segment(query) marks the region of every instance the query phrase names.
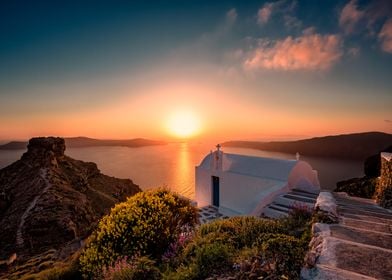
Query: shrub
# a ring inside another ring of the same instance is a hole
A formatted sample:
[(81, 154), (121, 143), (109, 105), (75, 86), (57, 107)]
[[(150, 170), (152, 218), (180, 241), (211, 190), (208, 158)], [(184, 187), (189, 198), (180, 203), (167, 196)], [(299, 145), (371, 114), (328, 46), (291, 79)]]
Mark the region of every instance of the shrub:
[(170, 266), (175, 266), (179, 265), (180, 261), (180, 257), (185, 247), (193, 238), (193, 233), (194, 232), (189, 229), (187, 229), (182, 232), (174, 242), (170, 244), (168, 248), (165, 252), (162, 257), (162, 261)]
[(364, 176), (366, 177), (360, 178), (356, 178), (350, 179), (345, 181), (337, 182), (335, 192), (345, 192), (350, 195), (353, 196), (357, 196), (365, 198), (372, 198), (375, 192), (377, 183), (377, 178), (373, 178)]
[(197, 280), (198, 278), (198, 270), (196, 264), (192, 263), (191, 265), (186, 265), (188, 266), (183, 265), (179, 266), (175, 271), (170, 270), (163, 274), (163, 279), (166, 280)]
[(141, 257), (134, 257), (128, 261), (127, 257), (117, 260), (114, 265), (103, 270), (103, 280), (139, 280), (143, 279), (156, 280), (161, 279), (161, 274), (159, 270), (155, 265), (155, 262), (149, 259), (148, 257), (143, 256)]
[(305, 254), (307, 250), (307, 245), (308, 243), (298, 239), (291, 236), (283, 235), (278, 234), (270, 238), (264, 242), (262, 246), (263, 256), (264, 260), (268, 263), (271, 269), (272, 274), (278, 277), (287, 277), (290, 279), (298, 279), (303, 262)]
[(87, 247), (80, 257), (81, 268), (84, 275), (88, 277), (100, 275), (103, 267), (111, 265), (118, 259), (123, 256), (132, 256), (137, 254), (150, 256), (154, 260), (160, 260), (162, 256), (172, 242), (174, 242), (184, 228), (188, 227), (193, 228), (197, 221), (197, 209), (191, 205), (189, 201), (178, 196), (166, 190), (160, 189), (153, 191), (147, 191), (139, 193), (129, 198), (126, 202), (118, 204), (112, 209), (110, 214), (104, 217), (100, 222)]
[(68, 265), (60, 264), (48, 269), (42, 271), (37, 274), (29, 275), (27, 275), (21, 278), (22, 279), (26, 280), (31, 279), (52, 280), (76, 280), (83, 279), (81, 274), (79, 270), (78, 262), (74, 262)]
[(224, 239), (229, 243), (238, 248), (247, 247), (251, 247), (257, 239), (260, 234), (267, 233), (284, 233), (287, 231), (286, 229), (279, 220), (269, 220), (251, 216), (244, 217), (235, 217), (223, 220), (218, 220), (211, 223), (202, 225), (199, 231), (201, 236), (205, 236), (211, 233), (220, 233), (224, 235)]
[(218, 242), (213, 242), (211, 241), (193, 248), (194, 252), (193, 256), (188, 255), (184, 260), (185, 260), (184, 264), (179, 266), (175, 271), (169, 271), (164, 275), (164, 279), (177, 280), (194, 280), (203, 279), (214, 274), (219, 274), (228, 270), (231, 266), (232, 261), (231, 260), (233, 249), (229, 245)]
[[(275, 220), (270, 220), (254, 217), (235, 217), (223, 220), (219, 220), (200, 226), (193, 239), (184, 249), (181, 258), (181, 263), (174, 272), (169, 270), (165, 274), (164, 279), (176, 280), (191, 279), (205, 279), (205, 278), (225, 275), (239, 279), (254, 279), (251, 277), (276, 277), (270, 279), (277, 279), (283, 276), (298, 278), (300, 270), (309, 239), (309, 234), (311, 215), (311, 211), (304, 207), (294, 207), (287, 219)], [(296, 238), (290, 234), (297, 236), (302, 238)]]
[(195, 264), (197, 268), (197, 274), (199, 279), (203, 279), (215, 272), (224, 271), (229, 268), (231, 263), (230, 259), (232, 250), (228, 245), (216, 242), (216, 243), (205, 244), (205, 245), (197, 248), (196, 253), (195, 260)]
[(313, 215), (313, 209), (304, 204), (299, 203), (295, 203), (295, 204), (291, 206), (288, 217), (280, 219), (281, 226), (285, 229), (284, 233), (300, 238), (304, 232), (311, 228), (311, 223)]

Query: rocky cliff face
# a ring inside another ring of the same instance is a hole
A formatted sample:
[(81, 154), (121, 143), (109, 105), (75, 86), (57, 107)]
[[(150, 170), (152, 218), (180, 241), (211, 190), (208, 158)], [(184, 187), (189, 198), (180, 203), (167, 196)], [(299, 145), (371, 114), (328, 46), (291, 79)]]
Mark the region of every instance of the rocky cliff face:
[(375, 196), (378, 203), (383, 207), (392, 209), (392, 153), (382, 153), (381, 156), (381, 172), (377, 186)]
[(34, 138), (29, 141), (28, 150), (19, 160), (0, 171), (0, 258), (4, 260), (16, 252), (18, 260), (50, 250), (56, 251), (60, 257), (66, 244), (77, 243), (88, 235), (102, 215), (108, 212), (113, 205), (140, 191), (139, 187), (127, 179), (118, 179), (101, 174), (95, 163), (75, 160), (65, 155), (65, 144), (62, 138), (47, 137), (49, 138)]
[[(380, 155), (392, 152), (392, 146), (389, 147), (374, 155), (367, 158), (364, 163), (364, 170), (365, 176), (361, 178), (353, 178), (348, 180), (337, 182), (337, 186), (334, 192), (345, 192), (352, 196), (357, 196), (365, 198), (375, 198), (380, 202), (379, 196), (382, 191), (387, 183), (385, 178), (392, 178), (387, 175), (392, 176), (392, 169), (388, 168), (388, 163)], [(380, 182), (380, 178), (384, 178)], [(384, 203), (379, 203), (382, 205)]]

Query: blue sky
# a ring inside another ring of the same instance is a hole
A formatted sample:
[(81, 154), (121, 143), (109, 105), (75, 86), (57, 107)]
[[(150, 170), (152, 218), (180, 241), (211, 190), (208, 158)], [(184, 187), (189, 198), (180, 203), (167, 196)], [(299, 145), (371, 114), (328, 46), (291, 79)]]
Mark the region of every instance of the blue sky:
[[(392, 1), (297, 1), (281, 0), (277, 1), (2, 1), (0, 7), (0, 139), (25, 138), (42, 134), (57, 134), (63, 136), (86, 135), (104, 138), (152, 137), (159, 138), (166, 134), (161, 119), (175, 110), (191, 110), (205, 123), (202, 135), (207, 136), (216, 131), (228, 138), (299, 137), (373, 130), (392, 132), (392, 78)], [(228, 112), (237, 112), (235, 120)], [(221, 102), (218, 106), (210, 101)]]

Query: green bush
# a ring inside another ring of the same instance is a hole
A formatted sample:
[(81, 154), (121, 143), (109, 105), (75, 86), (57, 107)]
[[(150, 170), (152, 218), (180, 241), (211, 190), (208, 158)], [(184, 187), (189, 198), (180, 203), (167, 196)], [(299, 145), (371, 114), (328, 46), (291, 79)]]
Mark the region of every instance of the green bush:
[(224, 239), (229, 243), (238, 248), (247, 247), (251, 247), (257, 239), (260, 234), (267, 233), (284, 233), (288, 231), (279, 220), (269, 220), (251, 216), (246, 216), (244, 217), (235, 217), (223, 220), (218, 220), (201, 226), (199, 231), (201, 236), (205, 236), (211, 233), (220, 233), (224, 235)]
[(164, 279), (173, 280), (182, 280), (187, 279), (192, 280), (205, 279), (206, 277), (217, 276), (233, 277), (237, 279), (255, 279), (259, 277), (273, 277), (270, 279), (280, 279), (280, 277), (298, 278), (310, 237), (310, 230), (311, 212), (303, 207), (297, 208), (290, 212), (289, 218), (277, 220), (270, 220), (254, 217), (235, 217), (223, 220), (219, 220), (200, 226), (195, 235), (194, 239), (183, 250), (179, 266), (165, 272)]
[(224, 271), (228, 269), (231, 263), (230, 258), (231, 258), (232, 250), (229, 245), (224, 244), (216, 242), (216, 243), (205, 244), (205, 245), (197, 248), (196, 250), (195, 263), (197, 270), (198, 279), (203, 279), (215, 272)]
[(153, 260), (160, 260), (161, 256), (168, 248), (171, 243), (177, 239), (184, 227), (193, 227), (197, 222), (197, 209), (191, 205), (189, 200), (184, 199), (166, 190), (160, 189), (153, 191), (147, 191), (139, 193), (129, 198), (126, 202), (118, 204), (112, 209), (110, 214), (104, 217), (100, 222), (87, 247), (80, 257), (81, 268), (84, 275), (88, 277), (100, 275), (103, 267), (111, 265), (119, 258), (123, 256), (133, 256), (136, 254), (143, 256), (149, 255)]
[(345, 192), (350, 195), (352, 196), (356, 196), (366, 198), (372, 198), (374, 195), (376, 188), (377, 182), (377, 178), (373, 178), (364, 176), (366, 177), (359, 178), (355, 178), (351, 179), (345, 181), (337, 182), (335, 192)]
[(232, 260), (233, 248), (229, 245), (218, 242), (211, 242), (201, 243), (197, 247), (193, 247), (194, 251), (193, 256), (188, 255), (185, 259), (185, 263), (177, 268), (175, 271), (167, 271), (163, 279), (172, 280), (196, 280), (203, 279), (214, 274), (220, 275), (219, 274), (226, 271), (231, 268)]
[(79, 264), (77, 260), (75, 260), (68, 264), (57, 264), (53, 267), (42, 271), (36, 274), (23, 276), (22, 279), (26, 280), (30, 279), (51, 280), (79, 280), (83, 279), (81, 274), (79, 270)]
[(163, 279), (166, 280), (197, 280), (198, 278), (198, 269), (196, 264), (193, 263), (189, 265), (183, 265), (179, 266), (176, 270), (172, 270), (166, 271), (163, 275)]
[(105, 269), (103, 275), (103, 279), (108, 280), (139, 280), (144, 279), (153, 280), (157, 280), (161, 279), (161, 274), (159, 270), (155, 265), (155, 262), (149, 259), (148, 257), (143, 256), (141, 257), (136, 257), (132, 259), (129, 263), (116, 263), (115, 266), (108, 269)]
[(275, 276), (280, 277), (288, 277), (288, 279), (299, 279), (300, 272), (307, 249), (308, 243), (294, 237), (286, 235), (280, 235), (278, 234), (265, 241), (262, 245), (263, 257), (266, 262), (273, 268), (272, 272)]

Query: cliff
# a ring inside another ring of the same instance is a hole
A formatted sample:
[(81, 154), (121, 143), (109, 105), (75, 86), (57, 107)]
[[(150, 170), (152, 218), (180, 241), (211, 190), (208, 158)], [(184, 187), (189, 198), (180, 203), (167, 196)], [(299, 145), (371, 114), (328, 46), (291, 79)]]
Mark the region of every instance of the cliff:
[(314, 138), (295, 141), (279, 142), (261, 142), (239, 141), (232, 141), (223, 143), (222, 146), (233, 147), (242, 147), (269, 151), (273, 151), (294, 154), (298, 152), (302, 155), (310, 156), (335, 158), (344, 159), (351, 159), (362, 160), (383, 150), (392, 144), (392, 134), (377, 132), (367, 132), (365, 133), (361, 133), (341, 135), (321, 137)]
[[(162, 145), (166, 144), (165, 142), (146, 139), (140, 138), (124, 140), (106, 140), (96, 139), (85, 137), (71, 137), (69, 138), (64, 138), (66, 146), (70, 148), (85, 147), (108, 146), (116, 146), (133, 147), (137, 147), (158, 145)], [(21, 141), (12, 141), (2, 145), (0, 145), (0, 150), (11, 150), (26, 149), (28, 143)]]
[(64, 139), (60, 138), (50, 137), (46, 138), (34, 138), (29, 141), (27, 152), (19, 160), (0, 171), (0, 258), (4, 260), (16, 252), (17, 260), (23, 260), (51, 249), (59, 259), (70, 252), (65, 249), (66, 244), (74, 243), (78, 245), (92, 230), (101, 216), (107, 213), (114, 204), (123, 201), (128, 197), (140, 191), (140, 188), (129, 179), (119, 179), (101, 174), (95, 163), (81, 161), (70, 158), (64, 154), (66, 148)]

